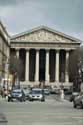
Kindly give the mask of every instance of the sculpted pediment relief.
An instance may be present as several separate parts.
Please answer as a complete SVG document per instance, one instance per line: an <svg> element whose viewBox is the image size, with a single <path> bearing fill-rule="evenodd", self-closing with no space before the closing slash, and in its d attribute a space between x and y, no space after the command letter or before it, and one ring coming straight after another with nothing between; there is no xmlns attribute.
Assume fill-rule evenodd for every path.
<svg viewBox="0 0 83 125"><path fill-rule="evenodd" d="M19 41L23 41L34 42L71 42L71 40L65 38L51 32L44 30L38 30L40 31L36 31L32 33L28 34L26 34L15 39L15 40Z"/></svg>
<svg viewBox="0 0 83 125"><path fill-rule="evenodd" d="M29 42L47 42L62 43L71 43L76 41L74 40L70 37L69 37L66 35L62 33L58 32L46 27L41 27L38 29L39 28L35 29L34 29L28 32L22 33L18 35L17 35L10 40L15 40L21 42L21 41L24 42L22 41Z"/></svg>

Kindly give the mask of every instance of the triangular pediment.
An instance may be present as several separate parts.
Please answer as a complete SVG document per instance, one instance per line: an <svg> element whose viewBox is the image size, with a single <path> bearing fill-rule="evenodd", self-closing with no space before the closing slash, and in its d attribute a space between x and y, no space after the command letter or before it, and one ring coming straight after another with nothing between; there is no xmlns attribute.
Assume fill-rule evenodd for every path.
<svg viewBox="0 0 83 125"><path fill-rule="evenodd" d="M31 30L30 31L19 34L12 37L11 40L15 40L21 42L21 41L30 42L56 42L65 43L68 42L66 43L70 42L68 43L78 41L77 39L73 38L62 33L56 31L50 28L43 26L42 26Z"/></svg>

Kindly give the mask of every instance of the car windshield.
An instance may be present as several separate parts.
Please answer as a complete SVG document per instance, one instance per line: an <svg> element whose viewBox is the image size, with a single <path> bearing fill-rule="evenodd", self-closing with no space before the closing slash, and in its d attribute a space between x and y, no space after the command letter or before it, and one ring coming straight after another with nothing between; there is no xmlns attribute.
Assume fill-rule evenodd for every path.
<svg viewBox="0 0 83 125"><path fill-rule="evenodd" d="M13 90L12 93L16 93L20 94L21 92L21 90Z"/></svg>
<svg viewBox="0 0 83 125"><path fill-rule="evenodd" d="M45 93L46 92L50 91L48 89L44 89Z"/></svg>
<svg viewBox="0 0 83 125"><path fill-rule="evenodd" d="M30 93L30 91L31 90L27 89L22 90L25 92L23 93Z"/></svg>
<svg viewBox="0 0 83 125"><path fill-rule="evenodd" d="M35 94L42 94L42 91L40 90L32 90L32 92L30 93Z"/></svg>

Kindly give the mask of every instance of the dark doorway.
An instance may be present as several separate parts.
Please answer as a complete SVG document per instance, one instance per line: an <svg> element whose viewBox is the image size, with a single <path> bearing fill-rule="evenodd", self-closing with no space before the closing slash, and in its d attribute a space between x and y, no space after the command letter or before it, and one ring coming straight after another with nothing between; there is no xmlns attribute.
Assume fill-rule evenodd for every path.
<svg viewBox="0 0 83 125"><path fill-rule="evenodd" d="M39 55L40 59L39 57L39 81L45 81L45 50L41 49Z"/></svg>

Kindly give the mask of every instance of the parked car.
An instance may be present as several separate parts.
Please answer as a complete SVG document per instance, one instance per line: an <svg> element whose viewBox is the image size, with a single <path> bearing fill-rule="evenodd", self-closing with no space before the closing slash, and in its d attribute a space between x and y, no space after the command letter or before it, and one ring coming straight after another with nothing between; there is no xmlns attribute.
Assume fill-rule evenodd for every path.
<svg viewBox="0 0 83 125"><path fill-rule="evenodd" d="M29 95L31 90L28 88L24 88L23 91L25 95L26 100L30 99L29 98Z"/></svg>
<svg viewBox="0 0 83 125"><path fill-rule="evenodd" d="M59 94L60 92L60 88L56 86L52 86L50 90L50 93L53 94Z"/></svg>
<svg viewBox="0 0 83 125"><path fill-rule="evenodd" d="M18 89L14 90L12 90L8 95L8 102L16 100L21 101L19 102L25 101L25 95L23 91L24 90Z"/></svg>
<svg viewBox="0 0 83 125"><path fill-rule="evenodd" d="M65 88L64 89L64 94L67 96L71 96L72 94L72 90Z"/></svg>
<svg viewBox="0 0 83 125"><path fill-rule="evenodd" d="M50 90L46 88L45 87L44 92L45 95L49 95L50 94Z"/></svg>
<svg viewBox="0 0 83 125"><path fill-rule="evenodd" d="M76 108L77 106L81 106L79 107L83 108L83 93L81 93L76 97L75 98L73 102L73 107Z"/></svg>
<svg viewBox="0 0 83 125"><path fill-rule="evenodd" d="M51 86L50 91L51 94L55 94L55 90L56 90L54 86Z"/></svg>
<svg viewBox="0 0 83 125"><path fill-rule="evenodd" d="M74 101L75 97L79 95L79 92L73 92L71 95L69 101L70 99L70 102Z"/></svg>
<svg viewBox="0 0 83 125"><path fill-rule="evenodd" d="M44 90L39 88L34 88L30 91L32 92L29 94L29 101L40 100L41 101L45 101Z"/></svg>

